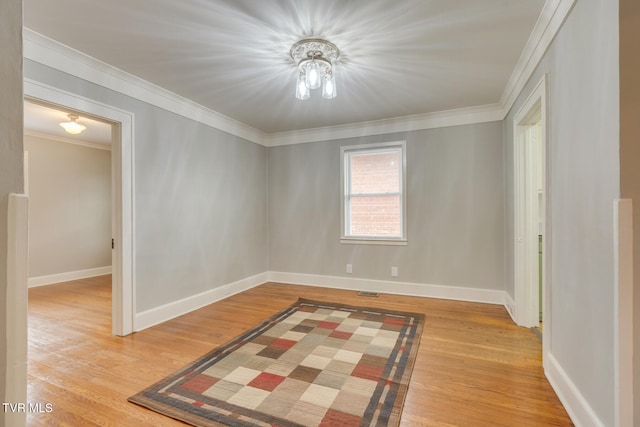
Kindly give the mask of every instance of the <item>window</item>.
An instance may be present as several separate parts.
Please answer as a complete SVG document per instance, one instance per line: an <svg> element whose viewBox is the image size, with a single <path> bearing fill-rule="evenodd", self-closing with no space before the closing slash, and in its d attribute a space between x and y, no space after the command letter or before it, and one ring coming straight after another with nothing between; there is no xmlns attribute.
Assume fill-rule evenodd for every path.
<svg viewBox="0 0 640 427"><path fill-rule="evenodd" d="M405 141L397 142L346 147L341 147L341 170L343 194L342 201L342 243L399 244L406 244L406 228L405 171Z"/></svg>

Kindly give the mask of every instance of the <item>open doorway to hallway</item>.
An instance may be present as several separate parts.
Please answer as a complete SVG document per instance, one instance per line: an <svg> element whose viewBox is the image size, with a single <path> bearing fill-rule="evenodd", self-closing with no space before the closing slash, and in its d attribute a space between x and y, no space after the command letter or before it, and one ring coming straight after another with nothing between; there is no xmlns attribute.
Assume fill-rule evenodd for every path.
<svg viewBox="0 0 640 427"><path fill-rule="evenodd" d="M134 137L133 132L133 113L37 82L25 79L24 84L25 99L30 102L56 108L62 111L75 113L110 125L111 135L111 227L112 303L112 334L117 335L126 335L134 332L134 316L135 296L133 274L134 257L133 188L133 177L134 173L133 154ZM59 127L59 123L53 126Z"/></svg>
<svg viewBox="0 0 640 427"><path fill-rule="evenodd" d="M30 195L29 230L29 287L40 286L112 273L112 258L111 241L113 233L112 206L112 164L111 155L112 125L83 115L75 122L86 127L85 131L75 134L67 133L60 124L69 122L68 115L78 113L41 103L24 101L25 119L24 139L25 155L25 191Z"/></svg>
<svg viewBox="0 0 640 427"><path fill-rule="evenodd" d="M514 224L515 320L521 326L538 328L538 332L542 332L542 325L548 326L549 310L548 306L550 287L547 274L549 255L547 209L546 203L547 195L546 153L547 149L546 126L546 79L543 78L514 118ZM548 339L549 328L545 326L543 337L543 352Z"/></svg>

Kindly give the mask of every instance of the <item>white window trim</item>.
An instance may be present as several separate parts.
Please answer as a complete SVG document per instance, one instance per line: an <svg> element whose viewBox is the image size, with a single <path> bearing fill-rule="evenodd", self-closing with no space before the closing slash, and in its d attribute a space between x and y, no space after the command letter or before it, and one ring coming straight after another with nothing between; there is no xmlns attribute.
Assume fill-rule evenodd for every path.
<svg viewBox="0 0 640 427"><path fill-rule="evenodd" d="M394 141L391 142L364 144L341 147L340 164L340 180L341 184L340 205L341 234L340 243L347 244L390 245L407 245L407 217L406 165L406 141ZM345 200L347 196L349 185L348 178L345 168L346 166L345 161L347 153L363 150L369 150L374 151L378 149L384 151L390 148L401 148L402 157L401 161L402 165L400 180L401 180L400 190L401 202L401 237L346 236L347 222L349 217L346 211L347 205Z"/></svg>

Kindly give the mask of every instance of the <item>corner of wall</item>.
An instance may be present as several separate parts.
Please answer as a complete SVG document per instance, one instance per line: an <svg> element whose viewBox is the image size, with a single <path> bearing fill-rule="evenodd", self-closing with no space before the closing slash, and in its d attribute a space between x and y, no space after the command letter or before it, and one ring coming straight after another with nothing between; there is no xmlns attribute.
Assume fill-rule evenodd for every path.
<svg viewBox="0 0 640 427"><path fill-rule="evenodd" d="M177 317L236 294L250 289L265 283L268 281L267 272L264 272L198 294L135 314L135 318L133 328L136 332Z"/></svg>
<svg viewBox="0 0 640 427"><path fill-rule="evenodd" d="M515 302L513 298L509 293L505 291L504 296L505 294L505 300L504 305L508 313L514 322L514 323L518 323L516 322L515 307Z"/></svg>
<svg viewBox="0 0 640 427"><path fill-rule="evenodd" d="M545 355L545 359L548 363L545 366L545 374L561 402L567 411L571 419L576 426L587 427L605 427L605 424L600 420L578 388L573 382L553 355L549 353Z"/></svg>

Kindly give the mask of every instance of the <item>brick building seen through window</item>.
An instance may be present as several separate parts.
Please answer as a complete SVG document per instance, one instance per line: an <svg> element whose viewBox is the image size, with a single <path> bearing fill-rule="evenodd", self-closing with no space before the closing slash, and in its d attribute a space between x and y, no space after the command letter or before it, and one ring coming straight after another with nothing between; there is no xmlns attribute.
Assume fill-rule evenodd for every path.
<svg viewBox="0 0 640 427"><path fill-rule="evenodd" d="M387 149L356 150L349 152L345 158L348 183L346 188L345 235L352 237L373 237L398 239L403 237L402 210L402 170L403 156L401 147L394 147Z"/></svg>

